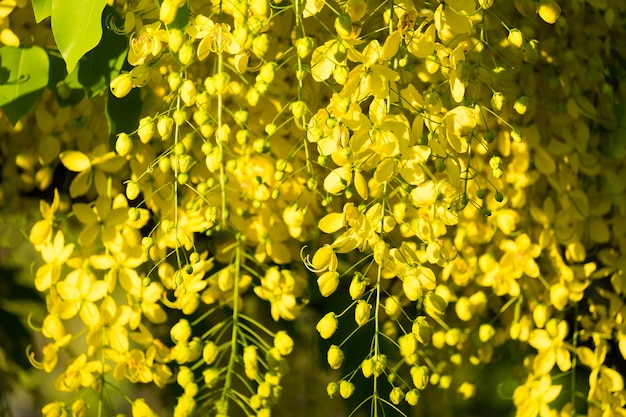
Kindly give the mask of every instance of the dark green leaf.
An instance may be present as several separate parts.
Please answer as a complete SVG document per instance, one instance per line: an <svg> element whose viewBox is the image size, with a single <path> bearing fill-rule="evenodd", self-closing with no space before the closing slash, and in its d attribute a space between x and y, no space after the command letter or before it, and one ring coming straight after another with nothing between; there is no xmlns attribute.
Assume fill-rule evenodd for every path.
<svg viewBox="0 0 626 417"><path fill-rule="evenodd" d="M74 105L81 101L85 94L85 89L78 79L78 70L81 64L71 74L67 74L65 63L61 56L52 52L49 56L50 60L50 72L48 84L48 88L55 93L59 105L63 106ZM70 94L67 96L68 88Z"/></svg>
<svg viewBox="0 0 626 417"><path fill-rule="evenodd" d="M139 118L141 113L142 103L139 89L135 88L129 94L122 98L117 98L111 93L108 94L106 113L109 126L109 137L112 149L115 145L115 139L117 135L122 132L130 132L136 130L139 123Z"/></svg>

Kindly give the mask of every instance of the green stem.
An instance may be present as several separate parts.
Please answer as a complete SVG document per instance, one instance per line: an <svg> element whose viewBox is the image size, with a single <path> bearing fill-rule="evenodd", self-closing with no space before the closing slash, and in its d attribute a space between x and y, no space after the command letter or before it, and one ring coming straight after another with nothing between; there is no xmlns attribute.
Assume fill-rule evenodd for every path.
<svg viewBox="0 0 626 417"><path fill-rule="evenodd" d="M225 409L219 411L223 414L228 414L228 397L230 391L237 358L237 343L239 335L239 302L240 270L239 266L241 261L241 236L237 233L237 244L235 248L235 267L233 289L233 312L232 319L231 348L230 355L220 402L220 404Z"/></svg>

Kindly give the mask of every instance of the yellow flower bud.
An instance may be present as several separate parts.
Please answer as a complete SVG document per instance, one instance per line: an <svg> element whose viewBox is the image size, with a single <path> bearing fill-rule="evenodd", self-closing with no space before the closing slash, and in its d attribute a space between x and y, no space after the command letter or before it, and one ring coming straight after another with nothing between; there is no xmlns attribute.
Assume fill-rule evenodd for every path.
<svg viewBox="0 0 626 417"><path fill-rule="evenodd" d="M72 90L70 86L64 81L59 81L56 85L57 93L59 97L63 100L69 100L72 94Z"/></svg>
<svg viewBox="0 0 626 417"><path fill-rule="evenodd" d="M216 361L219 351L218 347L217 346L214 342L210 341L209 341L207 342L206 342L203 348L203 359L206 364L210 365Z"/></svg>
<svg viewBox="0 0 626 417"><path fill-rule="evenodd" d="M550 301L553 306L558 310L563 311L569 302L569 294L570 292L566 286L561 283L557 283L559 284L552 285L550 289Z"/></svg>
<svg viewBox="0 0 626 417"><path fill-rule="evenodd" d="M336 255L330 245L325 245L316 251L316 252L311 261L311 265L315 270L322 271L328 269L331 271L335 271L338 264L338 260Z"/></svg>
<svg viewBox="0 0 626 417"><path fill-rule="evenodd" d="M186 67L192 63L194 59L195 55L195 49L190 43L184 43L180 48L178 52L178 59L181 64Z"/></svg>
<svg viewBox="0 0 626 417"><path fill-rule="evenodd" d="M348 79L350 72L350 70L348 66L344 65L337 65L333 71L333 79L340 85L345 85Z"/></svg>
<svg viewBox="0 0 626 417"><path fill-rule="evenodd" d="M178 7L175 5L173 0L163 0L160 7L159 12L159 19L166 25L173 23L175 19L178 12Z"/></svg>
<svg viewBox="0 0 626 417"><path fill-rule="evenodd" d="M327 271L320 276L317 280L318 285L322 296L327 297L333 294L336 290L339 284L339 274L335 271Z"/></svg>
<svg viewBox="0 0 626 417"><path fill-rule="evenodd" d="M553 0L541 0L537 9L537 13L546 23L553 24L557 21L561 13L561 9L559 5Z"/></svg>
<svg viewBox="0 0 626 417"><path fill-rule="evenodd" d="M270 41L268 34L262 34L255 37L252 42L252 49L251 47L252 52L256 57L261 58L266 54L269 48Z"/></svg>
<svg viewBox="0 0 626 417"><path fill-rule="evenodd" d="M428 382L429 378L429 369L425 366L415 366L410 369L410 373L412 377L415 387L419 390L423 390L426 386Z"/></svg>
<svg viewBox="0 0 626 417"><path fill-rule="evenodd" d="M78 399L72 403L71 410L72 408L72 417L86 417L87 415L87 403L82 399Z"/></svg>
<svg viewBox="0 0 626 417"><path fill-rule="evenodd" d="M244 348L243 356L244 366L245 373L248 378L252 380L256 379L258 372L258 358L257 347L253 345L249 345Z"/></svg>
<svg viewBox="0 0 626 417"><path fill-rule="evenodd" d="M182 83L182 78L180 74L176 72L172 72L168 75L167 79L168 85L170 89L172 92L176 92L180 87Z"/></svg>
<svg viewBox="0 0 626 417"><path fill-rule="evenodd" d="M332 369L339 369L341 366L344 359L344 354L342 350L338 346L333 344L330 347L327 353L327 360L329 364Z"/></svg>
<svg viewBox="0 0 626 417"><path fill-rule="evenodd" d="M377 377L384 373L387 363L387 356L383 354L379 354L373 358L374 360L374 369L373 373L375 377Z"/></svg>
<svg viewBox="0 0 626 417"><path fill-rule="evenodd" d="M114 78L110 83L110 88L111 92L115 97L120 98L124 97L130 92L133 87L133 76L129 73L121 73Z"/></svg>
<svg viewBox="0 0 626 417"><path fill-rule="evenodd" d="M156 415L152 409L151 409L143 398L135 400L132 404L131 413L132 417L156 417Z"/></svg>
<svg viewBox="0 0 626 417"><path fill-rule="evenodd" d="M187 112L183 109L178 109L173 112L173 113L172 117L176 126L180 126L187 122Z"/></svg>
<svg viewBox="0 0 626 417"><path fill-rule="evenodd" d="M400 404L404 398L404 393L400 387L394 387L391 392L389 396L391 402L396 405Z"/></svg>
<svg viewBox="0 0 626 417"><path fill-rule="evenodd" d="M401 354L407 363L411 364L415 363L416 358L415 354L417 350L417 340L414 334L410 333L398 338L399 349Z"/></svg>
<svg viewBox="0 0 626 417"><path fill-rule="evenodd" d="M293 349L294 345L293 339L290 337L286 331L278 331L274 339L274 346L282 356L286 356L290 354Z"/></svg>
<svg viewBox="0 0 626 417"><path fill-rule="evenodd" d="M157 131L162 140L167 140L170 136L172 132L174 121L171 117L165 116L160 116L157 121Z"/></svg>
<svg viewBox="0 0 626 417"><path fill-rule="evenodd" d="M338 326L338 321L334 312L329 312L318 322L316 326L316 330L320 333L320 335L323 339L327 339L331 337L335 332Z"/></svg>
<svg viewBox="0 0 626 417"><path fill-rule="evenodd" d="M363 295L367 286L368 281L362 274L357 272L354 276L351 282L349 289L349 293L352 299L355 300Z"/></svg>
<svg viewBox="0 0 626 417"><path fill-rule="evenodd" d="M128 199L129 200L133 200L137 198L140 192L140 189L137 182L135 181L129 181L128 183L127 181L126 191L126 195Z"/></svg>
<svg viewBox="0 0 626 417"><path fill-rule="evenodd" d="M525 114L527 110L529 99L530 101L529 97L525 96L521 96L515 100L513 107L516 112L521 115Z"/></svg>
<svg viewBox="0 0 626 417"><path fill-rule="evenodd" d="M206 368L203 372L203 376L204 382L207 388L211 388L215 386L219 379L219 372L217 369L213 368Z"/></svg>
<svg viewBox="0 0 626 417"><path fill-rule="evenodd" d="M421 283L417 277L413 274L409 274L404 277L402 287L404 292L407 298L411 301L416 301L419 297L421 293L421 289L422 287Z"/></svg>
<svg viewBox="0 0 626 417"><path fill-rule="evenodd" d="M428 325L427 320L425 316L417 317L412 326L412 332L415 336L418 341L423 344L427 344L430 342L432 334L432 328Z"/></svg>
<svg viewBox="0 0 626 417"><path fill-rule="evenodd" d="M184 42L184 33L179 29L169 29L168 32L168 36L169 48L173 53L177 53L180 49Z"/></svg>
<svg viewBox="0 0 626 417"><path fill-rule="evenodd" d="M494 92L491 98L491 103L493 110L497 111L501 111L503 107L506 102L506 97L500 92Z"/></svg>
<svg viewBox="0 0 626 417"><path fill-rule="evenodd" d="M465 321L469 321L473 317L473 313L469 299L464 296L460 296L455 305L455 311L460 320Z"/></svg>
<svg viewBox="0 0 626 417"><path fill-rule="evenodd" d="M329 397L329 398L333 398L337 393L339 390L339 385L335 382L329 382L327 386L327 393Z"/></svg>
<svg viewBox="0 0 626 417"><path fill-rule="evenodd" d="M132 150L133 144L132 140L128 134L124 133L121 133L117 136L115 148L117 153L121 156L125 156L129 154Z"/></svg>
<svg viewBox="0 0 626 417"><path fill-rule="evenodd" d="M346 399L350 398L353 394L355 390L355 386L351 382L343 380L339 384L339 392L342 398Z"/></svg>
<svg viewBox="0 0 626 417"><path fill-rule="evenodd" d="M217 94L223 93L226 89L227 88L230 81L230 77L229 74L225 72L220 72L222 73L218 73L213 76L214 83L214 87Z"/></svg>
<svg viewBox="0 0 626 417"><path fill-rule="evenodd" d="M511 47L518 50L522 48L523 46L523 37L522 33L519 29L515 28L509 31L508 40Z"/></svg>
<svg viewBox="0 0 626 417"><path fill-rule="evenodd" d="M427 293L424 299L424 307L425 311L429 316L434 317L439 317L443 315L447 307L447 302L439 295L432 291Z"/></svg>
<svg viewBox="0 0 626 417"><path fill-rule="evenodd" d="M481 342L485 343L489 341L496 334L495 330L492 325L488 324L484 324L479 327L479 338Z"/></svg>
<svg viewBox="0 0 626 417"><path fill-rule="evenodd" d="M42 409L42 413L43 417L67 417L68 415L67 411L65 408L65 403L58 401L45 405Z"/></svg>
<svg viewBox="0 0 626 417"><path fill-rule="evenodd" d="M191 326L187 319L180 319L170 330L170 334L172 339L175 343L185 342L190 339L191 333Z"/></svg>
<svg viewBox="0 0 626 417"><path fill-rule="evenodd" d="M291 102L290 108L295 120L299 120L305 116L307 111L307 106L305 102L303 101L296 101L292 103Z"/></svg>
<svg viewBox="0 0 626 417"><path fill-rule="evenodd" d="M535 306L532 313L533 315L533 320L537 328L543 328L549 316L549 314L547 305L543 303L540 303Z"/></svg>
<svg viewBox="0 0 626 417"><path fill-rule="evenodd" d="M184 388L188 385L194 383L194 379L195 379L192 371L189 367L185 366L181 366L179 369L177 376L177 384Z"/></svg>
<svg viewBox="0 0 626 417"><path fill-rule="evenodd" d="M420 397L420 391L416 390L417 389L412 389L406 393L405 398L406 402L410 405L413 406L417 405L418 402Z"/></svg>
<svg viewBox="0 0 626 417"><path fill-rule="evenodd" d="M364 360L363 361L361 365L362 372L365 377L368 378L374 373L375 367L375 363L373 359L369 358Z"/></svg>
<svg viewBox="0 0 626 417"><path fill-rule="evenodd" d="M336 17L334 23L334 27L336 31L340 38L345 38L349 37L352 31L352 21L350 15L346 13L343 13Z"/></svg>
<svg viewBox="0 0 626 417"><path fill-rule="evenodd" d="M389 296L385 301L385 311L392 319L396 319L400 314L402 310L400 304L400 300L398 296Z"/></svg>
<svg viewBox="0 0 626 417"><path fill-rule="evenodd" d="M183 82L180 90L181 98L185 105L189 107L195 104L197 92L197 90L194 82L188 79Z"/></svg>
<svg viewBox="0 0 626 417"><path fill-rule="evenodd" d="M155 127L154 120L150 117L145 117L140 119L137 133L142 143L147 143L151 140L154 135L155 131Z"/></svg>
<svg viewBox="0 0 626 417"><path fill-rule="evenodd" d="M259 72L259 78L264 81L264 82L269 84L270 83L274 80L275 76L275 72L277 67L276 63L272 62L266 62L268 63L262 65Z"/></svg>
<svg viewBox="0 0 626 417"><path fill-rule="evenodd" d="M304 37L297 39L295 43L296 49L298 56L302 59L306 58L313 50L315 45L314 44L314 40L310 37Z"/></svg>
<svg viewBox="0 0 626 417"><path fill-rule="evenodd" d="M367 302L363 300L358 300L355 309L355 321L359 327L364 325L369 320L372 306Z"/></svg>

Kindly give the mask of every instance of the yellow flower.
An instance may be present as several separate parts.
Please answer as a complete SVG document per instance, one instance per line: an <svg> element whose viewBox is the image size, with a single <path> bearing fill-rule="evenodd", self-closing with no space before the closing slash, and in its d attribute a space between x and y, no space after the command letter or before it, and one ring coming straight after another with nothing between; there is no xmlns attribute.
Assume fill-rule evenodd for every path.
<svg viewBox="0 0 626 417"><path fill-rule="evenodd" d="M261 285L254 288L255 294L260 298L270 302L272 318L277 321L281 318L288 320L294 320L300 313L306 302L302 297L307 285L306 281L301 275L294 271L286 270L280 270L276 267L271 267L266 272L264 276L261 280Z"/></svg>
<svg viewBox="0 0 626 417"><path fill-rule="evenodd" d="M125 378L132 382L136 382L147 383L153 381L152 368L151 370L152 364L147 360L143 350L133 349L129 352L124 352L123 359L119 358L114 370L113 375L118 380Z"/></svg>
<svg viewBox="0 0 626 417"><path fill-rule="evenodd" d="M62 374L58 376L55 382L55 388L60 391L70 392L77 391L81 388L86 387L96 388L96 387L100 382L96 374L103 374L106 370L100 361L87 361L87 356L83 353L70 363L67 368Z"/></svg>
<svg viewBox="0 0 626 417"><path fill-rule="evenodd" d="M164 323L167 319L167 315L159 303L162 298L164 291L163 286L157 282L153 281L146 286L140 286L140 295L137 296L127 292L128 304L132 306L132 312L128 322L131 329L136 329L141 321L141 317L145 317L153 323L157 324Z"/></svg>
<svg viewBox="0 0 626 417"><path fill-rule="evenodd" d="M528 235L524 233L517 236L515 241L505 239L500 244L500 249L505 252L501 258L499 264L505 267L511 268L515 278L518 278L525 274L530 277L535 278L539 276L540 272L539 267L534 259L538 257L541 253L541 247L537 244L532 243Z"/></svg>
<svg viewBox="0 0 626 417"><path fill-rule="evenodd" d="M378 99L382 99L386 98L390 90L396 90L395 83L399 78L399 74L395 71L383 63L384 57L383 48L377 40L372 40L364 49L360 58L362 63L354 67L350 72L350 74L341 94L351 98L354 101L359 102L371 95Z"/></svg>
<svg viewBox="0 0 626 417"><path fill-rule="evenodd" d="M56 212L58 211L60 203L60 198L58 190L55 189L52 203L50 204L43 200L40 201L40 211L43 218L35 223L32 228L29 235L29 239L37 249L38 248L45 243L51 241L53 234L52 226L54 225Z"/></svg>
<svg viewBox="0 0 626 417"><path fill-rule="evenodd" d="M57 231L54 238L51 242L47 242L41 246L40 251L45 264L37 269L35 279L35 286L39 292L44 292L57 282L60 276L62 265L69 259L73 252L74 248L74 244L65 245L65 239L64 235L61 231Z"/></svg>
<svg viewBox="0 0 626 417"><path fill-rule="evenodd" d="M130 46L127 61L133 66L137 66L143 64L147 59L158 56L161 52L162 48L162 42L166 42L168 38L167 33L164 29L161 29L161 22L154 22L154 23L143 25L138 34L132 36L130 40Z"/></svg>
<svg viewBox="0 0 626 417"><path fill-rule="evenodd" d="M100 314L95 302L100 300L108 294L108 284L103 280L97 280L94 274L91 271L81 268L71 271L63 281L59 281L56 285L56 289L59 296L63 301L61 307L61 311L60 316L64 319L69 319L79 313L82 320L88 326L94 326L98 324L100 320Z"/></svg>
<svg viewBox="0 0 626 417"><path fill-rule="evenodd" d="M517 409L516 417L550 417L553 415L548 404L556 399L561 392L562 386L558 385L552 385L552 381L549 374L543 374L538 378L533 375L529 375L526 383L517 387L513 394L513 401Z"/></svg>
<svg viewBox="0 0 626 417"><path fill-rule="evenodd" d="M592 401L597 400L604 402L614 402L611 397L619 395L624 389L624 381L622 373L604 364L608 350L607 342L598 337L594 337L595 348L593 351L589 348L585 346L581 346L576 349L576 354L582 364L590 368L591 372L589 376L589 381L590 389L588 393L588 399Z"/></svg>
<svg viewBox="0 0 626 417"><path fill-rule="evenodd" d="M561 371L565 372L571 369L571 358L570 351L571 347L564 340L568 334L568 327L567 322L553 318L546 323L545 329L535 329L531 332L529 340L530 345L537 349L538 353L533 362L533 369L536 375L542 375L550 372L556 363Z"/></svg>

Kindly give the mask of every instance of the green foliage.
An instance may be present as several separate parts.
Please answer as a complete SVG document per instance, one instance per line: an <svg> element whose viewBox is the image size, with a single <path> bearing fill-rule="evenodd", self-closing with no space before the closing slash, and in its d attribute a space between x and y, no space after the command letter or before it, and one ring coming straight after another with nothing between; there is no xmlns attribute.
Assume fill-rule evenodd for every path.
<svg viewBox="0 0 626 417"><path fill-rule="evenodd" d="M104 0L87 0L73 1L53 0L50 13L52 30L57 45L66 63L68 73L72 72L82 57L100 42L102 36L101 15L108 1Z"/></svg>
<svg viewBox="0 0 626 417"><path fill-rule="evenodd" d="M0 104L10 121L14 124L30 110L40 97L48 82L48 72L49 64L48 57L44 49L38 46L22 47L0 46L0 77Z"/></svg>

